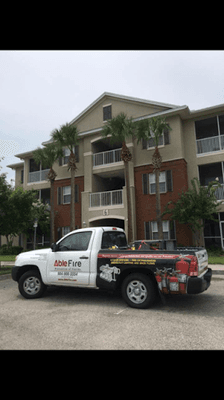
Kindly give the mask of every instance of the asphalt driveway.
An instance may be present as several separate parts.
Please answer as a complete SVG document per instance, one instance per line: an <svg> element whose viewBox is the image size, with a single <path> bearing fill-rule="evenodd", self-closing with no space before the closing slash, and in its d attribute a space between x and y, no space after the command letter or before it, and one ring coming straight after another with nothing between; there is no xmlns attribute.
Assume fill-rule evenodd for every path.
<svg viewBox="0 0 224 400"><path fill-rule="evenodd" d="M0 349L115 349L224 349L224 276L215 276L208 291L198 295L187 295L167 297L165 306L160 300L152 309L140 310L129 308L123 300L119 293L111 294L97 290L52 287L47 290L45 297L34 300L26 300L19 293L16 282L10 279L0 280Z"/></svg>

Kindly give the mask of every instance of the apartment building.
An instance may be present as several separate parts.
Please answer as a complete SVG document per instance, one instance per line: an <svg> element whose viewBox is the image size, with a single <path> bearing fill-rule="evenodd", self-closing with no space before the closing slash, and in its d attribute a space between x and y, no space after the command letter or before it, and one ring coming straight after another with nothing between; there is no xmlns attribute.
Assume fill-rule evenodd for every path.
<svg viewBox="0 0 224 400"><path fill-rule="evenodd" d="M124 164L121 160L121 141L112 144L110 138L102 138L101 132L107 121L122 112L136 121L154 116L164 116L171 129L170 133L164 132L160 139L159 150L163 161L160 174L160 193L162 212L167 202L178 200L178 193L188 188L192 178L197 177L203 185L207 185L209 181L218 177L222 186L216 192L218 202L224 199L224 104L200 110L189 110L188 106L179 106L120 95L105 92L69 123L77 126L79 133L79 144L74 148L77 160L77 168L75 182L75 208L76 228L106 225L118 226L124 228L127 233L128 225L126 189L124 171ZM159 236L156 218L155 179L152 164L152 157L154 150L153 139L138 144L135 138L127 139L127 145L132 154L132 160L129 164L129 170L132 210L133 230L135 239L155 239ZM71 179L67 166L69 154L65 148L64 155L53 167L57 174L54 190L55 218L55 233L57 239L69 232L70 218ZM35 164L32 151L16 155L21 161L17 164L9 165L15 172L15 185L28 189L34 188L39 191L39 195L45 202L50 203L50 184L46 179L48 169L43 169L41 165ZM165 217L163 223L163 235L166 240L175 238L178 244L187 245L192 245L192 234L188 226L177 223L172 223ZM218 216L219 222L206 221L205 228L205 243L207 247L214 244L224 247L224 205L221 205L221 210ZM39 245L49 245L49 239L39 233ZM31 245L20 236L20 243L25 247ZM41 144L46 145L49 141Z"/></svg>

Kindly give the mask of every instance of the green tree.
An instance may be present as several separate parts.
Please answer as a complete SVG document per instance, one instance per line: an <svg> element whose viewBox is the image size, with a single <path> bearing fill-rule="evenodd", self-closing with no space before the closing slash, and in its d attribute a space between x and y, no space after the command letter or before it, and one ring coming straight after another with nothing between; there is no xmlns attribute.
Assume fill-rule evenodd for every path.
<svg viewBox="0 0 224 400"><path fill-rule="evenodd" d="M74 146L78 145L78 130L76 126L68 123L62 125L59 130L55 129L52 133L52 137L59 150L63 151L64 147L69 149L70 153L68 164L68 170L71 170L71 223L70 227L71 231L75 229L75 172L77 168L76 163L76 158L74 152Z"/></svg>
<svg viewBox="0 0 224 400"><path fill-rule="evenodd" d="M187 191L179 193L179 197L176 202L170 201L166 206L163 215L169 214L171 219L177 221L181 224L185 224L188 225L195 235L195 239L196 245L204 245L204 238L203 231L205 219L216 221L218 220L214 218L213 214L217 214L219 211L218 206L219 208L220 203L217 203L217 199L215 193L217 189L222 186L216 181L209 182L208 187L201 186L198 178L193 178L191 181L192 188L189 188Z"/></svg>
<svg viewBox="0 0 224 400"><path fill-rule="evenodd" d="M133 119L128 119L124 113L120 113L120 114L110 120L108 120L106 125L101 132L104 137L111 135L111 143L118 141L122 141L121 159L124 163L125 171L125 181L127 197L128 224L128 241L131 242L133 241L133 233L131 205L130 186L128 162L132 160L132 155L128 148L126 144L126 139L134 134L135 125L132 120Z"/></svg>
<svg viewBox="0 0 224 400"><path fill-rule="evenodd" d="M44 168L50 168L47 178L50 182L51 186L50 191L50 196L51 216L51 243L56 241L55 240L54 218L54 182L57 175L53 168L53 165L57 160L59 156L62 156L62 149L56 147L54 143L49 143L46 147L42 148L38 148L33 154L34 159L36 163L41 163Z"/></svg>
<svg viewBox="0 0 224 400"><path fill-rule="evenodd" d="M138 140L138 144L142 139L145 140L153 139L155 146L155 151L152 157L152 163L154 168L153 171L155 173L156 189L156 218L158 226L158 233L159 239L163 239L162 223L161 208L160 197L159 180L160 170L162 163L162 158L158 149L159 139L165 130L171 130L170 126L166 122L165 118L159 117L153 117L149 119L140 120L140 121L136 123L137 128L136 132L136 136Z"/></svg>
<svg viewBox="0 0 224 400"><path fill-rule="evenodd" d="M26 236L30 238L32 243L33 243L34 233L34 229L35 229L33 225L34 220L38 220L37 234L39 230L39 234L43 234L43 233L47 235L49 234L51 230L50 223L50 213L48 205L43 203L38 200L34 205L33 203L32 221L30 221L30 224L26 226L26 228L23 232Z"/></svg>
<svg viewBox="0 0 224 400"><path fill-rule="evenodd" d="M25 232L28 226L33 223L34 217L34 212L35 204L37 196L37 192L33 190L25 191L20 187L14 190L11 186L7 184L5 176L0 176L0 235L6 236L8 247L12 242L13 238L21 233Z"/></svg>

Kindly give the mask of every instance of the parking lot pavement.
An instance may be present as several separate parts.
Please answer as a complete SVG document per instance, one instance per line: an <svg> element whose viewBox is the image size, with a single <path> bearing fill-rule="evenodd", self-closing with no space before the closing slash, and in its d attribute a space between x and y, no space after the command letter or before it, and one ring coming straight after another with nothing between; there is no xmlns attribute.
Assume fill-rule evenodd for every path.
<svg viewBox="0 0 224 400"><path fill-rule="evenodd" d="M208 291L198 295L167 296L165 306L161 301L156 303L152 309L140 310L129 308L118 293L112 294L95 290L72 288L61 288L53 287L48 289L44 298L33 300L26 300L18 292L17 283L9 279L0 281L0 349L138 349L224 349L224 282L223 275L214 278Z"/></svg>

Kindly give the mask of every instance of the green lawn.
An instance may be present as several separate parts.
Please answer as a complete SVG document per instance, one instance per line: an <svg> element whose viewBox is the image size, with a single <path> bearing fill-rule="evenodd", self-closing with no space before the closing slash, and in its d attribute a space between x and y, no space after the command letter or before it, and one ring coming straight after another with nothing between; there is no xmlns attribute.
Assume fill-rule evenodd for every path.
<svg viewBox="0 0 224 400"><path fill-rule="evenodd" d="M0 261L15 261L15 257L17 256L13 255L0 255Z"/></svg>
<svg viewBox="0 0 224 400"><path fill-rule="evenodd" d="M12 266L9 266L5 265L7 266L3 265L5 266L0 266L0 275L10 274L11 272L11 270ZM14 255L0 255L0 262L3 261L13 261L11 262L15 261L15 257L17 256Z"/></svg>
<svg viewBox="0 0 224 400"><path fill-rule="evenodd" d="M11 268L13 267L9 266L4 266L0 267L0 275L10 274L11 272Z"/></svg>
<svg viewBox="0 0 224 400"><path fill-rule="evenodd" d="M222 256L209 256L208 259L208 263L211 264L223 264L224 266L224 257Z"/></svg>

